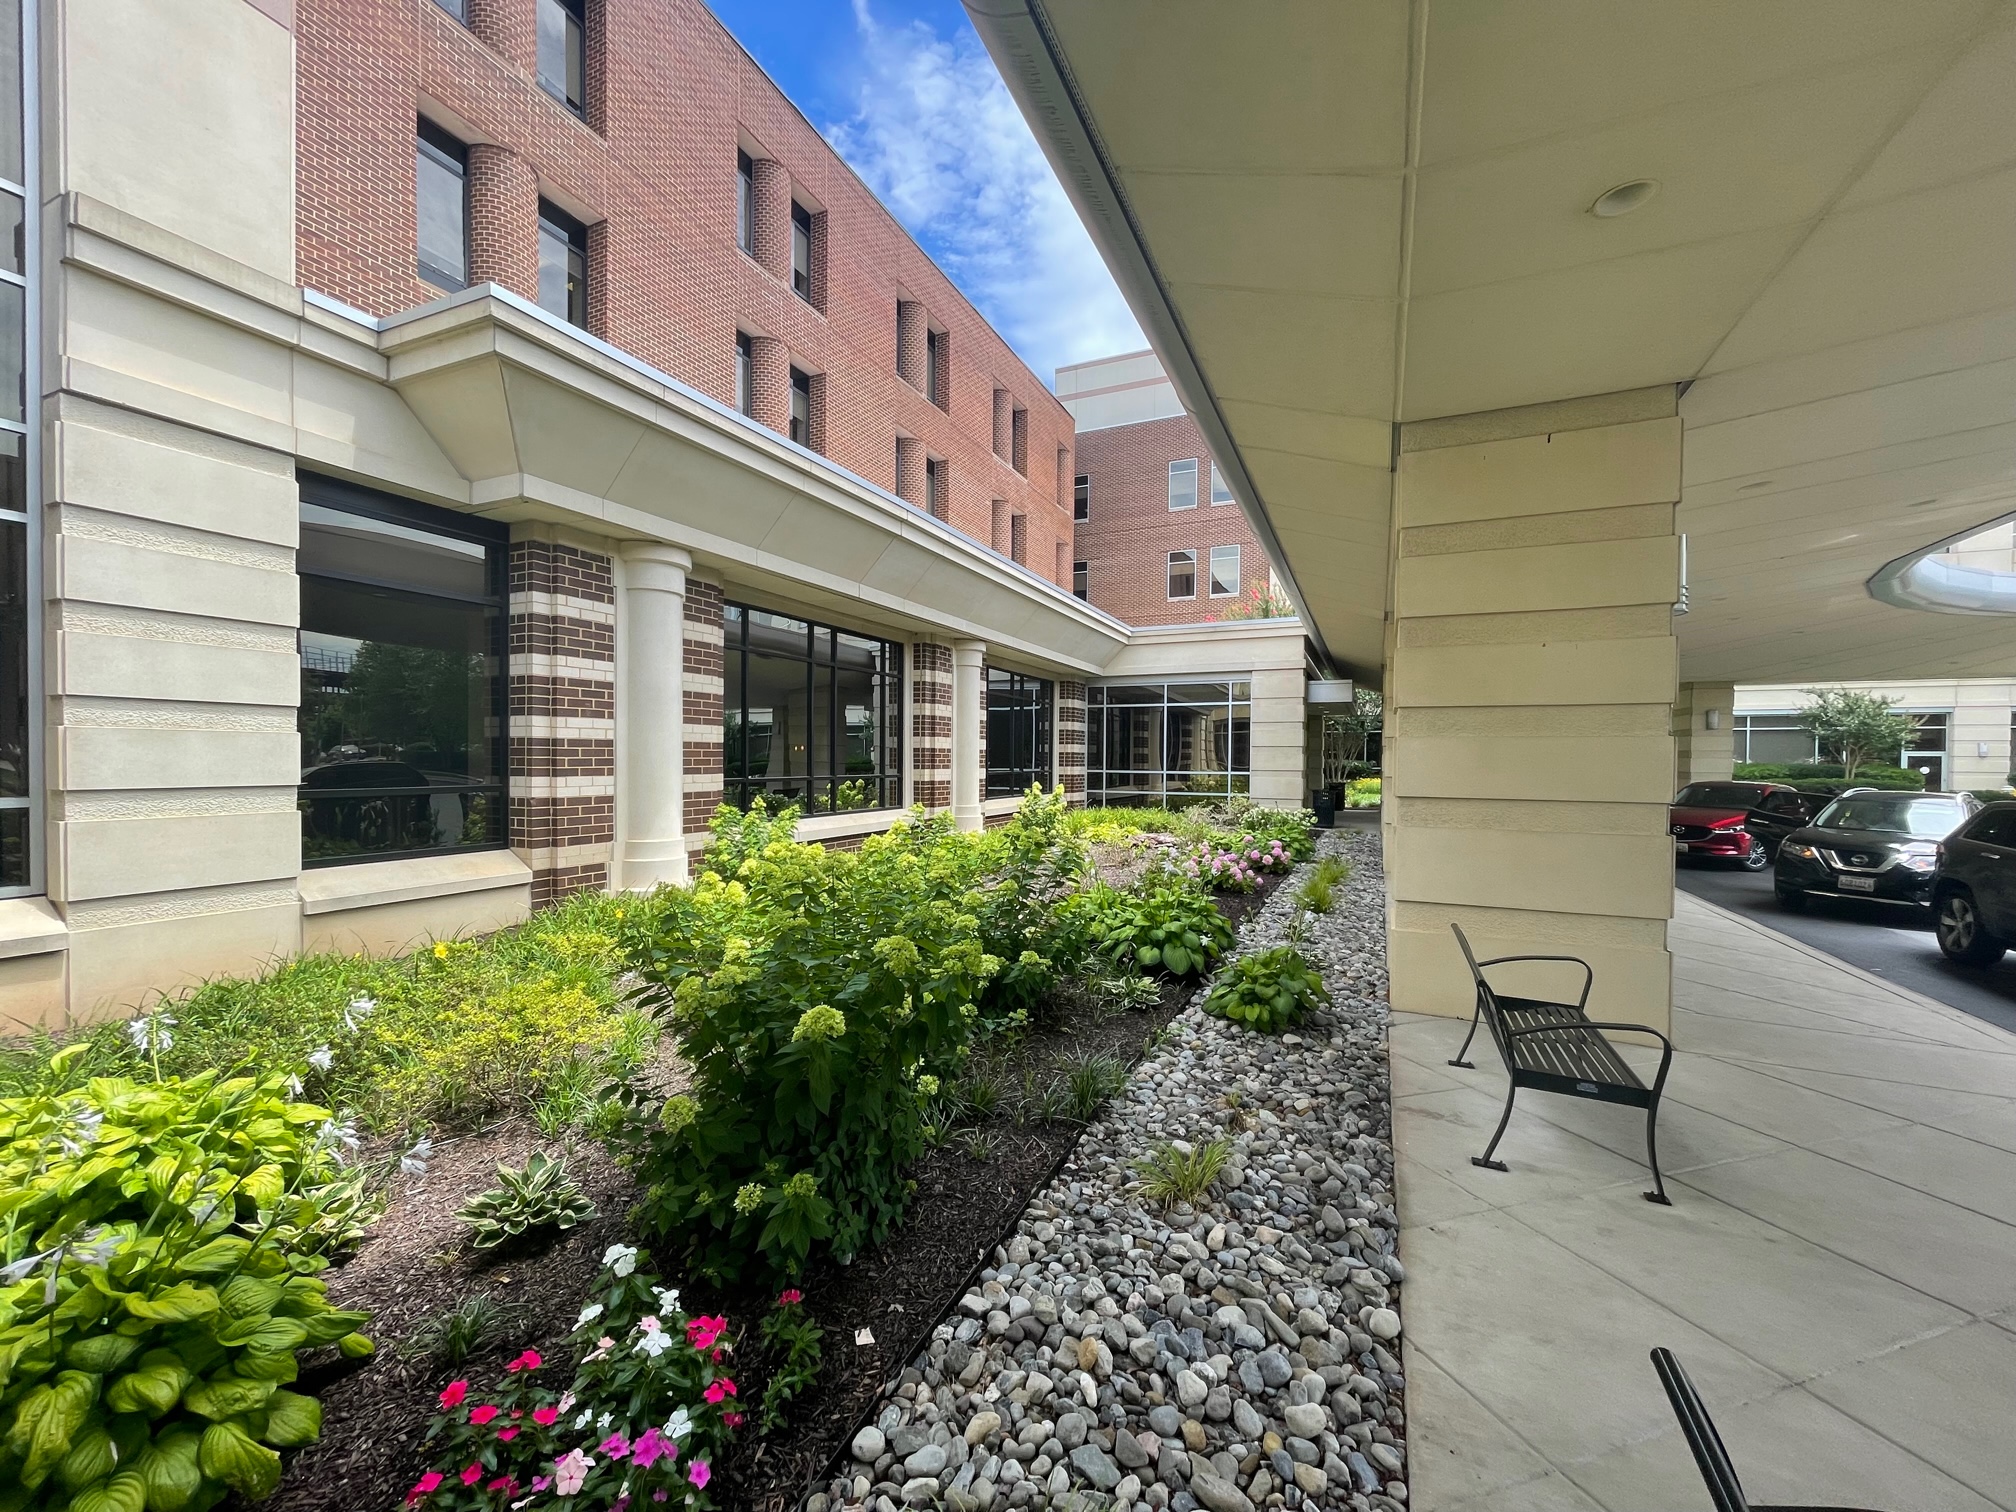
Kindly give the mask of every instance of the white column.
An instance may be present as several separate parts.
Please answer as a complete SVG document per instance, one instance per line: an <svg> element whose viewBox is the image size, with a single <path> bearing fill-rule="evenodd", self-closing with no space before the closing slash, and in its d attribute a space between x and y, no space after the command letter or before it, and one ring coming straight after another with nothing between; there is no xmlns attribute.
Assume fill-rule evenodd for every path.
<svg viewBox="0 0 2016 1512"><path fill-rule="evenodd" d="M617 767L619 802L615 886L625 890L644 890L663 882L685 882L687 875L684 827L683 627L687 574L693 563L686 551L658 542L627 542L619 549L625 568L617 644L620 706Z"/></svg>
<svg viewBox="0 0 2016 1512"><path fill-rule="evenodd" d="M984 713L984 671L985 643L977 640L953 641L952 734L952 808L957 829L976 832L984 827L981 805L981 723Z"/></svg>

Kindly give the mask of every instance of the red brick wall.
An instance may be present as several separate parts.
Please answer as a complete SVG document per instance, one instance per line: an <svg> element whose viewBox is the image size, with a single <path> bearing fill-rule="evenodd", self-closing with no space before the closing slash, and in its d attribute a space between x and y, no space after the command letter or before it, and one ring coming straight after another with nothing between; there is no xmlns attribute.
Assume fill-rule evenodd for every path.
<svg viewBox="0 0 2016 1512"><path fill-rule="evenodd" d="M720 585L689 577L683 615L684 825L687 836L704 834L724 796L724 595Z"/></svg>
<svg viewBox="0 0 2016 1512"><path fill-rule="evenodd" d="M1089 519L1076 525L1075 558L1089 563L1089 602L1133 625L1197 622L1222 617L1237 599L1209 597L1208 551L1211 546L1241 545L1241 596L1267 584L1269 561L1237 504L1210 505L1211 464L1200 428L1186 415L1082 432L1076 437L1075 470L1091 478ZM1172 513L1168 507L1168 464L1187 457L1199 460L1198 507ZM1196 552L1196 598L1172 601L1167 596L1167 555L1176 549Z"/></svg>
<svg viewBox="0 0 2016 1512"><path fill-rule="evenodd" d="M894 492L897 428L952 464L949 524L987 542L992 498L1028 516L1028 561L1047 574L1071 531L1069 495L1060 498L1051 474L1055 447L1072 445L1070 417L697 0L603 0L590 6L590 126L542 91L531 73L533 0L472 0L472 31L427 0L299 0L296 17L298 260L302 283L380 315L439 297L415 276L414 119L420 110L464 141L508 149L542 194L590 225L592 331L725 403L733 403L735 332L774 338L793 364L822 377L823 448L837 463ZM914 300L949 334L948 413L896 375L897 301ZM529 244L515 260L498 237L527 236L524 181L479 174L480 256L517 285L533 262ZM788 281L790 183L807 203L826 270L816 309L794 295ZM759 168L759 263L735 245L736 149L744 136L777 168ZM1028 411L1024 455L1037 463L1033 480L992 454L995 388ZM777 410L759 401L761 418L782 430Z"/></svg>

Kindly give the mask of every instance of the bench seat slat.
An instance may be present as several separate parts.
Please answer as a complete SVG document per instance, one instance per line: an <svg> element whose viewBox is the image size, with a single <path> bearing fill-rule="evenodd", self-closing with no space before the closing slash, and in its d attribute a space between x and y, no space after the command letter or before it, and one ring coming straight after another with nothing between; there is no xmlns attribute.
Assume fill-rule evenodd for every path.
<svg viewBox="0 0 2016 1512"><path fill-rule="evenodd" d="M1574 1006L1500 996L1497 1001L1508 1029L1551 1029L1559 1032L1523 1035L1510 1040L1511 1058L1520 1071L1642 1090L1643 1083L1599 1031L1583 1027L1587 1019Z"/></svg>

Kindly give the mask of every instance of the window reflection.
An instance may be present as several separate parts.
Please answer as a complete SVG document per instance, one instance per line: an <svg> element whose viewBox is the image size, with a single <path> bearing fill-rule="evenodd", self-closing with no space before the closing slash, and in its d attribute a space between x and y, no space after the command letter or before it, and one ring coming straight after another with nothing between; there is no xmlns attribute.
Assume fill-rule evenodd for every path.
<svg viewBox="0 0 2016 1512"><path fill-rule="evenodd" d="M304 861L308 864L498 846L504 841L503 540L470 539L484 524L448 515L434 530L419 522L435 510L306 479L303 488L331 502L304 502L299 567L302 591L300 737ZM376 506L395 519L351 512L337 501Z"/></svg>
<svg viewBox="0 0 2016 1512"><path fill-rule="evenodd" d="M1052 682L990 666L987 670L987 757L985 795L991 797L1021 795L1033 784L1049 787L1052 781L1051 736Z"/></svg>
<svg viewBox="0 0 2016 1512"><path fill-rule="evenodd" d="M1210 801L1250 790L1250 682L1221 682L1110 684L1088 689L1087 772L1088 803L1113 806Z"/></svg>

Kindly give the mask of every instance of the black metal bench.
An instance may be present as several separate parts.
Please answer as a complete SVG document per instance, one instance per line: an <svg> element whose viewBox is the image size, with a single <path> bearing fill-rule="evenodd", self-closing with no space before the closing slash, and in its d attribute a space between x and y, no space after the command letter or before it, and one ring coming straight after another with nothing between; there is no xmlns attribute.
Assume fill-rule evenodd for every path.
<svg viewBox="0 0 2016 1512"><path fill-rule="evenodd" d="M1578 957L1545 955L1506 956L1478 962L1460 926L1450 925L1471 971L1477 996L1470 1032L1452 1066L1475 1069L1466 1057L1480 1022L1487 1024L1510 1077L1504 1113L1486 1151L1471 1164L1502 1172L1509 1168L1492 1157L1508 1126L1517 1090L1523 1088L1647 1109L1646 1144L1656 1190L1643 1194L1650 1201L1669 1206L1656 1154L1656 1117L1674 1049L1668 1037L1642 1024L1590 1021L1584 1012L1593 981L1593 969ZM1574 1004L1507 996L1494 991L1484 975L1484 968L1514 962L1554 962L1578 965L1585 975L1580 995ZM1603 1035L1603 1030L1648 1034L1658 1039L1664 1049L1657 1074L1649 1089Z"/></svg>
<svg viewBox="0 0 2016 1512"><path fill-rule="evenodd" d="M1672 1406L1717 1512L1871 1512L1867 1509L1777 1506L1764 1506L1749 1502L1711 1418L1682 1366L1668 1349L1656 1348L1651 1351L1652 1362Z"/></svg>

